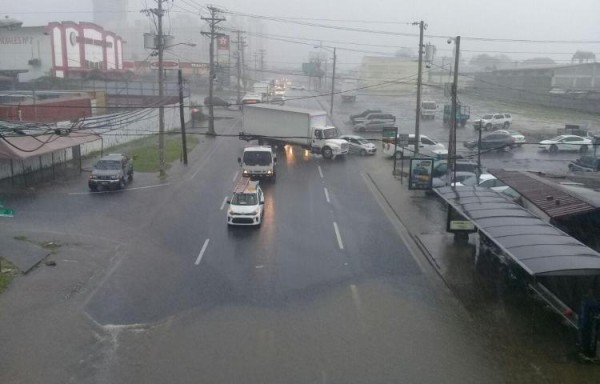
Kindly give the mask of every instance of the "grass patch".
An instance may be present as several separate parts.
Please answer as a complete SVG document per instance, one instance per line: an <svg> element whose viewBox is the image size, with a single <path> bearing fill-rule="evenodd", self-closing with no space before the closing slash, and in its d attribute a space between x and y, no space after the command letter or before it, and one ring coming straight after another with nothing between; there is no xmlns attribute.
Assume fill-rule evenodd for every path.
<svg viewBox="0 0 600 384"><path fill-rule="evenodd" d="M0 256L0 293L2 293L8 286L13 279L19 272L17 268L11 262L6 259Z"/></svg>
<svg viewBox="0 0 600 384"><path fill-rule="evenodd" d="M151 136L112 147L104 151L106 153L124 153L134 158L134 171L139 172L159 172L158 149L158 135L151 135ZM170 164L174 161L182 158L182 154L181 133L169 133L165 135L165 169L170 168ZM197 135L186 135L186 140L188 155L200 141Z"/></svg>

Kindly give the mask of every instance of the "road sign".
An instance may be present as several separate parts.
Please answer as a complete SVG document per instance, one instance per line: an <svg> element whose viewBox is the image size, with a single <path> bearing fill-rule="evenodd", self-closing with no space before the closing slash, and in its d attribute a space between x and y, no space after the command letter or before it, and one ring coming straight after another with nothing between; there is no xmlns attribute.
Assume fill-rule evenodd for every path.
<svg viewBox="0 0 600 384"><path fill-rule="evenodd" d="M385 138L396 138L397 134L397 128L384 128L382 131L382 137Z"/></svg>

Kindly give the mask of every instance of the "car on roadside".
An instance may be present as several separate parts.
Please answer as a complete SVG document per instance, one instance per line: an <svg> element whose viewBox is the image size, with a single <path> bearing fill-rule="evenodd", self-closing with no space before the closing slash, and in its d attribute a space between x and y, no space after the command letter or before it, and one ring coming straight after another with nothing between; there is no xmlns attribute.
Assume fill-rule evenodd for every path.
<svg viewBox="0 0 600 384"><path fill-rule="evenodd" d="M249 93L245 94L241 100L241 104L243 105L248 104L255 104L262 103L262 96L257 94Z"/></svg>
<svg viewBox="0 0 600 384"><path fill-rule="evenodd" d="M353 125L358 119L363 119L368 115L372 113L379 113L383 112L382 110L378 109L367 109L359 113L353 114L350 115L350 121L351 121Z"/></svg>
<svg viewBox="0 0 600 384"><path fill-rule="evenodd" d="M473 125L476 130L483 128L483 130L488 131L502 128L507 129L512 123L512 115L508 113L494 113L484 115L479 119L474 121Z"/></svg>
<svg viewBox="0 0 600 384"><path fill-rule="evenodd" d="M274 95L276 96L272 96L269 102L272 104L285 105L286 100L285 96L281 95Z"/></svg>
<svg viewBox="0 0 600 384"><path fill-rule="evenodd" d="M370 113L364 117L360 117L353 120L354 127L373 121L382 121L387 122L392 124L396 122L396 118L393 114L389 113L381 112L374 113Z"/></svg>
<svg viewBox="0 0 600 384"><path fill-rule="evenodd" d="M573 151L583 153L587 152L592 146L592 140L593 139L576 135L561 135L550 139L541 141L539 144L539 149L543 151L547 151L551 153L556 153L560 151Z"/></svg>
<svg viewBox="0 0 600 384"><path fill-rule="evenodd" d="M375 119L373 120L369 120L362 123L357 124L352 128L356 132L381 132L383 129L396 128L395 122L388 119Z"/></svg>
<svg viewBox="0 0 600 384"><path fill-rule="evenodd" d="M217 96L213 96L212 99L208 95L204 100L204 105L208 106L212 104L214 106L229 107L230 103L222 98Z"/></svg>
<svg viewBox="0 0 600 384"><path fill-rule="evenodd" d="M373 155L376 153L377 149L375 144L369 141L361 136L355 135L343 135L338 138L346 140L349 144L349 152L358 154L362 156L369 155Z"/></svg>
<svg viewBox="0 0 600 384"><path fill-rule="evenodd" d="M525 136L521 133L517 131L513 130L499 130L495 132L506 132L510 134L513 138L516 146L521 147L522 145L527 143Z"/></svg>
<svg viewBox="0 0 600 384"><path fill-rule="evenodd" d="M231 198L227 200L229 207L227 211L227 222L228 226L240 225L241 226L261 226L264 215L264 194L257 181L253 181L248 178L243 178L235 185Z"/></svg>
<svg viewBox="0 0 600 384"><path fill-rule="evenodd" d="M476 173L472 172L464 171L457 171L450 175L451 179L451 185L462 185L461 182L467 179L471 178L476 177ZM437 177L432 177L432 188L436 188L441 187L446 185L446 175L442 175Z"/></svg>
<svg viewBox="0 0 600 384"><path fill-rule="evenodd" d="M455 163L457 172L469 172L477 175L479 167L477 162L472 160L464 159L457 159ZM448 170L448 160L438 160L434 162L432 173L432 177L440 177L446 174ZM482 166L482 172L486 169Z"/></svg>
<svg viewBox="0 0 600 384"><path fill-rule="evenodd" d="M483 151L489 151L493 150L502 151L509 151L516 146L515 140L511 134L507 131L496 131L491 133L487 134L481 138L481 142L480 144L478 138L467 141L466 140L463 144L467 149L472 150L479 149Z"/></svg>
<svg viewBox="0 0 600 384"><path fill-rule="evenodd" d="M488 173L482 173L479 177L475 176L471 178L466 179L456 185L460 185L467 186L477 185L481 187L489 188L497 192L501 192L510 187L493 175Z"/></svg>
<svg viewBox="0 0 600 384"><path fill-rule="evenodd" d="M408 147L395 146L392 142L386 140L382 142L382 151L384 155L395 157L400 160L404 157L413 157L414 150L414 146L416 142L415 135L410 133L408 136ZM420 135L419 154L424 156L433 157L439 156L440 155L434 151L442 150L446 150L444 145L429 137L424 135ZM447 150L446 155L447 157Z"/></svg>
<svg viewBox="0 0 600 384"><path fill-rule="evenodd" d="M579 158L574 161L571 161L568 166L568 169L573 172L600 172L600 158L594 157L596 156L587 155Z"/></svg>
<svg viewBox="0 0 600 384"><path fill-rule="evenodd" d="M95 164L93 169L88 179L88 186L91 191L95 192L102 188L111 190L120 189L124 189L127 183L132 181L134 173L133 166L133 160L123 154L108 154L99 159Z"/></svg>

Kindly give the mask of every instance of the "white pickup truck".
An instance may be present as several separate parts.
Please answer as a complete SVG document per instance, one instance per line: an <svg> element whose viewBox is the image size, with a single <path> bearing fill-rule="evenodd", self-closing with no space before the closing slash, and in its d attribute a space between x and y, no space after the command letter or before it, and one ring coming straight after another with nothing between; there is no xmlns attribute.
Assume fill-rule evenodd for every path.
<svg viewBox="0 0 600 384"><path fill-rule="evenodd" d="M484 115L479 119L474 121L474 130L482 129L486 131L500 129L507 129L512 123L512 118L511 114L507 113L496 113L492 114L488 114Z"/></svg>

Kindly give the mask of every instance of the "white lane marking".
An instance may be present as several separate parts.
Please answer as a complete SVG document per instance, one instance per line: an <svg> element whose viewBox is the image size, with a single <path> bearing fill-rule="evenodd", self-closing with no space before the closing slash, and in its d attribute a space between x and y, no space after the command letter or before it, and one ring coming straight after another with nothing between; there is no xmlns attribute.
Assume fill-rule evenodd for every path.
<svg viewBox="0 0 600 384"><path fill-rule="evenodd" d="M236 172L232 181L234 182L238 179L239 171L240 170L236 171Z"/></svg>
<svg viewBox="0 0 600 384"><path fill-rule="evenodd" d="M172 183L165 183L163 184L153 185L141 187L137 187L127 188L123 190L118 190L110 191L110 190L94 192L76 192L68 193L68 195L86 195L93 194L110 193L123 192L137 190L147 189L161 187L170 185Z"/></svg>
<svg viewBox="0 0 600 384"><path fill-rule="evenodd" d="M202 248L196 260L195 265L199 265L202 259L204 252L205 252L208 245L210 239L206 239Z"/></svg>
<svg viewBox="0 0 600 384"><path fill-rule="evenodd" d="M338 226L336 222L333 222L334 229L337 239L339 248L343 250L344 248L341 237L338 227Z"/></svg>
<svg viewBox="0 0 600 384"><path fill-rule="evenodd" d="M256 269L260 269L264 268L264 265L256 265L255 267Z"/></svg>
<svg viewBox="0 0 600 384"><path fill-rule="evenodd" d="M321 178L325 178L324 177L322 170L320 166L318 166L318 170Z"/></svg>
<svg viewBox="0 0 600 384"><path fill-rule="evenodd" d="M327 188L324 188L325 195L327 203L330 203L330 200Z"/></svg>
<svg viewBox="0 0 600 384"><path fill-rule="evenodd" d="M227 202L228 196L225 196L225 197L220 208L220 210L223 210L224 207Z"/></svg>

